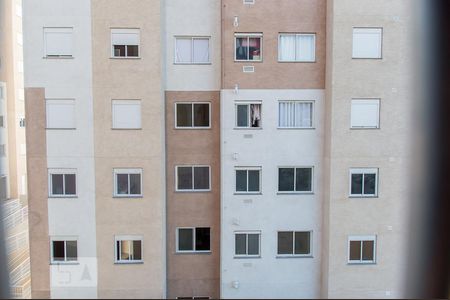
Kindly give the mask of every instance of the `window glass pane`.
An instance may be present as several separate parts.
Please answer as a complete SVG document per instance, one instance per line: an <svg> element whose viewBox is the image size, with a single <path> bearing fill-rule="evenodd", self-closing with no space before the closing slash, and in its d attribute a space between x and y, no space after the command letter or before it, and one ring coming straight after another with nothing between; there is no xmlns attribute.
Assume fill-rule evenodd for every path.
<svg viewBox="0 0 450 300"><path fill-rule="evenodd" d="M376 193L376 174L364 174L364 194L367 195L375 195Z"/></svg>
<svg viewBox="0 0 450 300"><path fill-rule="evenodd" d="M359 241L350 241L350 251L349 256L350 254L350 260L353 261L353 260L357 261L361 260L361 242Z"/></svg>
<svg viewBox="0 0 450 300"><path fill-rule="evenodd" d="M53 174L51 175L52 179L52 194L55 195L63 195L63 179L64 175L60 174Z"/></svg>
<svg viewBox="0 0 450 300"><path fill-rule="evenodd" d="M278 254L293 254L293 232L278 232Z"/></svg>
<svg viewBox="0 0 450 300"><path fill-rule="evenodd" d="M248 178L249 176L248 183L248 191L251 192L256 192L260 191L260 171L258 170L249 170L248 173Z"/></svg>
<svg viewBox="0 0 450 300"><path fill-rule="evenodd" d="M188 104L177 104L177 127L191 127L192 125L192 104L190 103Z"/></svg>
<svg viewBox="0 0 450 300"><path fill-rule="evenodd" d="M261 38L250 38L249 41L249 60L261 60Z"/></svg>
<svg viewBox="0 0 450 300"><path fill-rule="evenodd" d="M247 171L245 170L236 170L236 191L239 192L246 192L247 190Z"/></svg>
<svg viewBox="0 0 450 300"><path fill-rule="evenodd" d="M194 38L193 42L194 54L194 63L208 63L209 61L209 39L205 38L201 39L202 38Z"/></svg>
<svg viewBox="0 0 450 300"><path fill-rule="evenodd" d="M199 189L203 190L204 189L209 189L210 185L209 184L209 167L194 167L194 189L198 190Z"/></svg>
<svg viewBox="0 0 450 300"><path fill-rule="evenodd" d="M193 239L193 229L179 229L178 234L178 250L183 251L192 251L194 250Z"/></svg>
<svg viewBox="0 0 450 300"><path fill-rule="evenodd" d="M310 232L296 232L295 235L295 245L294 254L298 254L303 255L310 254Z"/></svg>
<svg viewBox="0 0 450 300"><path fill-rule="evenodd" d="M250 107L250 122L251 122L250 126L256 128L262 127L261 126L261 104L251 104Z"/></svg>
<svg viewBox="0 0 450 300"><path fill-rule="evenodd" d="M209 104L194 104L194 126L197 127L207 127L210 125L209 122Z"/></svg>
<svg viewBox="0 0 450 300"><path fill-rule="evenodd" d="M308 191L312 191L312 169L310 168L297 168L296 171L296 191L303 191L307 192Z"/></svg>
<svg viewBox="0 0 450 300"><path fill-rule="evenodd" d="M130 174L130 194L135 195L140 195L141 193L141 174Z"/></svg>
<svg viewBox="0 0 450 300"><path fill-rule="evenodd" d="M281 35L280 38L280 42L279 57L280 61L295 61L296 55L296 40L295 35Z"/></svg>
<svg viewBox="0 0 450 300"><path fill-rule="evenodd" d="M124 45L114 45L114 56L117 57L125 57L126 53L126 49L125 51L126 46Z"/></svg>
<svg viewBox="0 0 450 300"><path fill-rule="evenodd" d="M129 241L121 241L121 260L131 260L131 242Z"/></svg>
<svg viewBox="0 0 450 300"><path fill-rule="evenodd" d="M248 234L248 255L259 255L259 234Z"/></svg>
<svg viewBox="0 0 450 300"><path fill-rule="evenodd" d="M362 254L362 260L365 261L373 261L374 259L374 241L363 241Z"/></svg>
<svg viewBox="0 0 450 300"><path fill-rule="evenodd" d="M117 194L120 195L124 195L128 194L128 174L116 174L117 182Z"/></svg>
<svg viewBox="0 0 450 300"><path fill-rule="evenodd" d="M128 45L127 48L127 56L130 57L138 57L139 55L139 46L135 45Z"/></svg>
<svg viewBox="0 0 450 300"><path fill-rule="evenodd" d="M137 240L136 240L134 241L133 242L133 256L134 260L141 260L142 258L142 252L141 241Z"/></svg>
<svg viewBox="0 0 450 300"><path fill-rule="evenodd" d="M249 126L248 113L248 105L237 105L237 126L240 127L247 127Z"/></svg>
<svg viewBox="0 0 450 300"><path fill-rule="evenodd" d="M64 241L53 241L53 260L56 261L63 261L65 260L64 247Z"/></svg>
<svg viewBox="0 0 450 300"><path fill-rule="evenodd" d="M64 175L65 179L65 194L68 195L75 195L76 193L76 175L74 174L66 174Z"/></svg>
<svg viewBox="0 0 450 300"><path fill-rule="evenodd" d="M362 194L362 181L363 175L361 174L352 174L351 177L351 194L354 195L358 195Z"/></svg>
<svg viewBox="0 0 450 300"><path fill-rule="evenodd" d="M177 38L176 41L176 57L175 59L177 63L191 63L192 61L192 42L191 38Z"/></svg>
<svg viewBox="0 0 450 300"><path fill-rule="evenodd" d="M245 37L241 38L236 38L236 60L248 60L248 39Z"/></svg>
<svg viewBox="0 0 450 300"><path fill-rule="evenodd" d="M196 251L209 251L210 249L210 228L196 228Z"/></svg>
<svg viewBox="0 0 450 300"><path fill-rule="evenodd" d="M180 190L189 190L193 189L192 167L178 167L177 170L178 176L177 181L178 179L178 187L176 187Z"/></svg>
<svg viewBox="0 0 450 300"><path fill-rule="evenodd" d="M279 168L279 191L294 191L294 168Z"/></svg>
<svg viewBox="0 0 450 300"><path fill-rule="evenodd" d="M68 241L67 240L66 245L67 261L76 261L77 259L77 241Z"/></svg>
<svg viewBox="0 0 450 300"><path fill-rule="evenodd" d="M247 252L246 247L247 249L246 240L246 234L235 234L235 254L238 255L243 255L247 254Z"/></svg>
<svg viewBox="0 0 450 300"><path fill-rule="evenodd" d="M297 35L297 47L296 60L299 61L314 61L315 57L315 53L314 36L312 35Z"/></svg>

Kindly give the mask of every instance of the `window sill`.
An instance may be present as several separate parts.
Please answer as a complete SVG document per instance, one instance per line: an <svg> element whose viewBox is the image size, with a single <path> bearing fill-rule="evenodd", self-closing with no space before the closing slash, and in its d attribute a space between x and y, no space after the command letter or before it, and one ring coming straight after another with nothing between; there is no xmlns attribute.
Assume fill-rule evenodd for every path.
<svg viewBox="0 0 450 300"><path fill-rule="evenodd" d="M208 255L212 254L212 251L208 250L210 251L176 251L175 254L178 255Z"/></svg>
<svg viewBox="0 0 450 300"><path fill-rule="evenodd" d="M110 59L117 60L139 60L142 58L140 57L110 57Z"/></svg>
<svg viewBox="0 0 450 300"><path fill-rule="evenodd" d="M116 131L139 131L143 129L141 128L111 128L111 130Z"/></svg>
<svg viewBox="0 0 450 300"><path fill-rule="evenodd" d="M358 199L367 198L378 198L378 195L370 195L366 196L362 195L349 195L348 198L352 199L356 199L360 198Z"/></svg>
<svg viewBox="0 0 450 300"><path fill-rule="evenodd" d="M81 264L77 261L73 261L75 262L50 262L50 265L56 265L54 266L61 265L79 265Z"/></svg>
<svg viewBox="0 0 450 300"><path fill-rule="evenodd" d="M257 255L253 256L249 255L250 256L238 256L240 255L236 256L236 255L232 258L237 259L260 259L262 258L261 255Z"/></svg>
<svg viewBox="0 0 450 300"><path fill-rule="evenodd" d="M49 195L48 198L51 199L75 199L79 197L76 195L73 196L69 195L60 195L62 196L56 195Z"/></svg>
<svg viewBox="0 0 450 300"><path fill-rule="evenodd" d="M185 63L175 62L172 64L177 65L181 65L179 66L184 65L212 65L212 63L211 62L207 62L201 63L202 62L196 63Z"/></svg>
<svg viewBox="0 0 450 300"><path fill-rule="evenodd" d="M143 195L126 195L122 196L118 195L113 195L113 198L118 199L136 199L143 198Z"/></svg>
<svg viewBox="0 0 450 300"><path fill-rule="evenodd" d="M211 128L211 126L207 127L174 127L175 130L210 130Z"/></svg>
<svg viewBox="0 0 450 300"><path fill-rule="evenodd" d="M234 130L261 130L264 128L260 127L234 127Z"/></svg>
<svg viewBox="0 0 450 300"><path fill-rule="evenodd" d="M144 261L140 260L142 261L115 261L114 264L117 265L129 265L144 264Z"/></svg>
<svg viewBox="0 0 450 300"><path fill-rule="evenodd" d="M277 255L276 257L277 259L281 259L298 258L314 258L313 255Z"/></svg>
<svg viewBox="0 0 450 300"><path fill-rule="evenodd" d="M262 195L262 192L235 192L234 195L239 196L243 196Z"/></svg>
<svg viewBox="0 0 450 300"><path fill-rule="evenodd" d="M210 190L175 190L176 193L209 193L212 191Z"/></svg>
<svg viewBox="0 0 450 300"><path fill-rule="evenodd" d="M277 192L277 195L314 195L314 192Z"/></svg>
<svg viewBox="0 0 450 300"><path fill-rule="evenodd" d="M350 130L380 130L380 127L350 127Z"/></svg>
<svg viewBox="0 0 450 300"><path fill-rule="evenodd" d="M369 262L348 262L347 265L376 265L376 262L372 262L373 261Z"/></svg>
<svg viewBox="0 0 450 300"><path fill-rule="evenodd" d="M76 128L46 128L46 130L52 130L50 131L57 130L66 130L64 131L76 130Z"/></svg>
<svg viewBox="0 0 450 300"><path fill-rule="evenodd" d="M378 58L374 57L352 57L352 60L383 60L383 58L381 57Z"/></svg>
<svg viewBox="0 0 450 300"><path fill-rule="evenodd" d="M278 130L314 130L317 128L313 127L277 127Z"/></svg>
<svg viewBox="0 0 450 300"><path fill-rule="evenodd" d="M317 61L316 60L310 61L282 61L278 60L278 63L286 64L287 63L297 63L295 64L300 63L317 63Z"/></svg>
<svg viewBox="0 0 450 300"><path fill-rule="evenodd" d="M43 59L56 60L60 59L65 60L75 59L74 58L73 56L44 56Z"/></svg>
<svg viewBox="0 0 450 300"><path fill-rule="evenodd" d="M253 63L263 63L263 60L234 60L235 63L248 63L246 64Z"/></svg>

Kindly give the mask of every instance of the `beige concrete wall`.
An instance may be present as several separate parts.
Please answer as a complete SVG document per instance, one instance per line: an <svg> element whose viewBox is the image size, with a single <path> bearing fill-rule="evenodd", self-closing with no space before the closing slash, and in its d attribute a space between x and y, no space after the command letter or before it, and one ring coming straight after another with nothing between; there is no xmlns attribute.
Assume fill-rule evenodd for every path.
<svg viewBox="0 0 450 300"><path fill-rule="evenodd" d="M168 268L167 281L169 298L201 296L208 296L215 299L220 297L219 283L220 269L220 92L166 92L166 140L167 162L166 176L167 180L167 258ZM175 166L184 164L211 165L211 192L191 193L175 192ZM194 102L196 101L211 102L211 128L194 130L184 129L175 129L175 102ZM211 253L203 254L176 254L176 227L211 227Z"/></svg>
<svg viewBox="0 0 450 300"><path fill-rule="evenodd" d="M32 291L32 298L50 298L50 285L49 258L50 254L49 243L48 217L47 160L46 129L46 122L45 91L43 88L26 88L26 115L27 123L26 132L28 151L27 163L28 169L28 174L33 174L28 178L29 202L29 227Z"/></svg>
<svg viewBox="0 0 450 300"><path fill-rule="evenodd" d="M8 140L7 145L9 192L9 198L18 198L21 193L21 179L22 175L26 174L26 170L25 156L20 155L20 145L25 143L25 133L23 129L19 127L18 118L19 114L24 114L24 102L18 100L17 90L19 86L23 88L23 74L19 74L18 66L18 62L23 60L21 47L17 42L17 35L22 32L21 19L16 14L16 4L19 2L12 1L2 1L0 5L0 58L1 62L0 67L0 81L7 83L5 93L7 117L6 122Z"/></svg>
<svg viewBox="0 0 450 300"><path fill-rule="evenodd" d="M165 265L164 267L164 183L163 120L164 116L163 99L161 91L160 0L143 1L137 0L92 0L93 78L95 158L96 178L96 212L97 234L98 276L98 296L102 298L160 298L164 296ZM111 130L111 99L142 99L142 130ZM140 59L111 59L111 49L110 28L141 28ZM113 198L113 168L143 168L142 198L126 199ZM114 265L114 235L142 235L144 239L143 264L131 265Z"/></svg>
<svg viewBox="0 0 450 300"><path fill-rule="evenodd" d="M324 257L323 296L333 298L397 298L403 296L402 291L405 267L405 238L407 234L406 219L408 211L408 177L410 125L409 121L412 104L409 79L411 62L409 35L410 1L404 0L399 1L339 0L328 2L328 34L327 45L328 49L327 64L327 137L326 156L329 188L326 192L325 221L329 231L325 233ZM382 60L364 59L352 59L352 27L383 27L383 56ZM366 130L350 130L351 98L381 98L380 129ZM349 168L379 168L378 198L349 198ZM347 239L349 235L377 235L376 264L366 265L347 265L348 252Z"/></svg>
<svg viewBox="0 0 450 300"><path fill-rule="evenodd" d="M223 71L222 87L226 89L233 88L237 83L241 89L323 89L325 84L325 54L326 0L273 0L255 1L255 5L244 5L242 0L222 0L222 41ZM283 32L304 33L316 33L316 63L296 63L278 62L278 35ZM234 62L234 33L263 33L263 62ZM255 73L243 73L242 66L255 66ZM239 26L234 28L233 23L235 15L239 17Z"/></svg>

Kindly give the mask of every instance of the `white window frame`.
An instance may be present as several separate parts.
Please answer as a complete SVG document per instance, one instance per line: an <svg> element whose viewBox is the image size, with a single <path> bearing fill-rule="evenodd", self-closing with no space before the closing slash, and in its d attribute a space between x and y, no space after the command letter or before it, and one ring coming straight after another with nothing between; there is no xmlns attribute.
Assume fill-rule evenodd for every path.
<svg viewBox="0 0 450 300"><path fill-rule="evenodd" d="M315 173L314 166L278 166L277 169L277 180L278 178L277 185L278 194L314 194L314 183ZM279 169L282 169L280 168L285 168L294 169L294 191L279 191L279 180L280 182L279 173ZM296 181L296 169L311 169L311 191L295 191Z"/></svg>
<svg viewBox="0 0 450 300"><path fill-rule="evenodd" d="M363 27L353 27L352 30L352 59L361 60L359 59L379 60L383 59L383 48L384 32L384 28L382 27L369 27L371 26L366 27L362 26ZM380 30L380 42L379 57L359 57L354 55L354 50L355 44L354 46L355 41L354 40L355 34L355 30L359 30L357 29L376 30Z"/></svg>
<svg viewBox="0 0 450 300"><path fill-rule="evenodd" d="M182 102L175 102L175 109L174 107L175 114L174 121L175 125L175 129L194 130L192 129L198 130L207 129L211 129L211 118L212 120L211 111L211 102L205 101L192 102L188 101L186 102L180 101ZM194 115L194 104L208 104L209 112L209 125L207 126L195 126ZM191 109L192 125L190 126L178 126L177 121L177 105L179 104L191 104Z"/></svg>
<svg viewBox="0 0 450 300"><path fill-rule="evenodd" d="M277 128L280 129L315 129L315 100L278 100L278 119ZM280 126L280 104L283 103L287 103L285 102L302 103L310 103L311 105L311 126L304 126L290 127L286 127Z"/></svg>
<svg viewBox="0 0 450 300"><path fill-rule="evenodd" d="M279 33L278 38L278 62L285 63L315 63L316 61L316 33L289 33L283 32L285 33ZM314 52L313 58L310 60L281 60L281 37L286 35L295 36L313 36L313 43L314 49L313 54ZM297 40L296 38L295 51L297 55L298 49Z"/></svg>
<svg viewBox="0 0 450 300"><path fill-rule="evenodd" d="M240 194L262 194L262 167L258 166L259 167L244 167L238 166L240 167L235 167L235 188L234 190L235 194L239 195ZM247 191L237 191L236 178L237 173L238 169L240 171L247 171L247 187ZM259 191L248 191L249 177L249 173L248 171L259 171Z"/></svg>
<svg viewBox="0 0 450 300"><path fill-rule="evenodd" d="M212 183L211 180L211 166L209 165L176 165L175 168L175 191L178 192L210 192ZM196 189L194 188L195 184L195 179L194 168L197 167L208 167L209 173L209 189ZM192 169L192 179L193 185L192 189L178 189L178 168L180 167L191 167Z"/></svg>
<svg viewBox="0 0 450 300"><path fill-rule="evenodd" d="M174 64L179 65L207 65L211 64L211 37L209 36L174 36ZM191 39L191 58L190 62L178 62L177 59L177 40L180 39ZM194 40L197 39L204 40L208 39L208 62L194 62Z"/></svg>
<svg viewBox="0 0 450 300"><path fill-rule="evenodd" d="M351 105L350 124L350 128L353 129L380 129L380 125L381 105L381 99L379 98L352 98L351 101ZM357 102L359 102L362 104L366 103L367 104L372 104L376 102L378 106L377 117L378 118L377 122L377 126L354 126L352 122L353 122L353 104Z"/></svg>
<svg viewBox="0 0 450 300"><path fill-rule="evenodd" d="M211 299L211 297L207 296L195 296L189 297L177 296L176 299L187 299L185 300L190 299L194 300L197 299Z"/></svg>
<svg viewBox="0 0 450 300"><path fill-rule="evenodd" d="M277 242L276 257L281 258L294 258L298 257L300 258L304 257L311 258L313 257L313 231L311 230L277 230L277 238L276 240ZM292 249L293 253L291 254L278 254L278 234L281 232L293 232L293 242ZM304 233L309 232L309 246L310 250L308 254L295 254L295 234L296 232L300 232Z"/></svg>
<svg viewBox="0 0 450 300"><path fill-rule="evenodd" d="M139 28L110 28L110 40L111 46L110 44L111 50L111 58L116 59L140 59L141 57L141 29ZM128 56L127 50L128 51L127 47L125 47L125 56L115 56L115 53L114 48L115 44L113 42L113 33L124 32L125 32L128 31L132 34L137 32L138 36L138 44L137 42L138 50L138 56ZM135 46L131 44L129 45L123 45L126 46Z"/></svg>
<svg viewBox="0 0 450 300"><path fill-rule="evenodd" d="M134 168L130 169L124 168L114 168L113 171L113 189L114 187L113 193L113 197L116 198L139 198L143 197L143 169L141 168ZM118 194L117 191L117 175L120 174L127 174L128 176L128 194ZM140 194L130 194L130 175L132 174L139 174L140 176Z"/></svg>
<svg viewBox="0 0 450 300"><path fill-rule="evenodd" d="M114 263L117 264L142 264L144 261L144 245L143 236L139 235L116 235L114 239ZM139 241L141 242L141 259L139 260L128 260L116 259L118 258L117 247L117 243L122 241L126 241L130 242ZM119 247L121 250L121 243L119 243ZM131 243L132 248L133 247L133 243Z"/></svg>
<svg viewBox="0 0 450 300"><path fill-rule="evenodd" d="M210 226L208 227L209 226L202 227L204 226L199 226L197 227L176 227L176 253L211 253L212 243L211 244L212 238L212 231ZM196 228L209 228L210 230L210 250L196 250ZM191 229L193 233L192 235L193 241L193 250L179 250L179 230L181 229Z"/></svg>
<svg viewBox="0 0 450 300"><path fill-rule="evenodd" d="M78 245L79 245L77 236L51 236L50 239L50 264L54 265L63 264L68 264L66 265L74 264L78 264L79 262L79 249ZM62 261L54 260L53 245L53 241L57 241L64 242L64 261ZM67 245L66 245L68 241L72 242L75 241L77 245L77 259L75 260L67 260Z"/></svg>
<svg viewBox="0 0 450 300"><path fill-rule="evenodd" d="M64 169L57 169L51 168L49 169L48 170L48 197L51 198L77 198L78 196L78 180L77 169L72 168ZM53 187L52 175L63 175L63 190L64 194L60 195L56 194L55 196L52 192L53 190L52 186ZM65 192L65 175L75 175L75 194L73 195L66 195Z"/></svg>
<svg viewBox="0 0 450 300"><path fill-rule="evenodd" d="M261 235L262 235L261 231L234 231L234 258L261 258ZM258 246L259 246L257 255L249 255L248 252L248 235L251 234L257 234L258 236ZM246 254L236 254L236 235L238 234L245 234L246 236Z"/></svg>
<svg viewBox="0 0 450 300"><path fill-rule="evenodd" d="M44 58L63 59L69 59L74 58L74 27L66 27L62 26L64 27L43 27L43 56ZM72 47L71 52L73 52L69 55L67 54L59 55L48 55L47 50L47 35L46 37L47 32L52 30L57 30L66 33L70 33L72 36Z"/></svg>
<svg viewBox="0 0 450 300"><path fill-rule="evenodd" d="M76 130L77 128L77 103L75 99L73 98L47 98L45 99L46 111L46 130ZM65 102L68 103L66 105L73 105L73 109L74 125L73 127L60 127L62 126L56 127L49 127L49 120L48 122L49 114L49 104L51 105L57 103L63 104L60 102ZM70 104L68 104L69 102L73 102Z"/></svg>
<svg viewBox="0 0 450 300"><path fill-rule="evenodd" d="M235 33L234 36L234 61L237 62L247 62L245 63L252 62L263 62L263 33ZM245 38L245 37L249 39L250 38L260 38L260 59L258 60L249 60L251 59L243 60L239 60L236 58L236 54L237 38Z"/></svg>
<svg viewBox="0 0 450 300"><path fill-rule="evenodd" d="M126 99L128 100L120 99L112 99L111 103L112 115L112 123L111 125L113 130L137 130L142 129L142 101L139 99ZM116 105L137 105L138 103L140 111L139 120L139 126L137 127L131 127L127 128L121 127L115 127L115 121L116 117L114 107Z"/></svg>
<svg viewBox="0 0 450 300"><path fill-rule="evenodd" d="M379 169L377 168L350 168L349 173L349 198L374 198L378 197L379 175ZM351 193L352 183L352 175L354 174L361 174L363 175L362 186L362 190L364 193L364 175L367 174L375 174L375 194L353 194Z"/></svg>
<svg viewBox="0 0 450 300"><path fill-rule="evenodd" d="M376 264L377 262L376 252L377 246L377 236L375 235L350 235L352 236L348 236L347 249L347 263L350 264ZM362 252L363 242L365 241L372 241L374 242L373 251L373 260L371 261L363 261L362 258ZM361 242L360 255L361 259L359 260L350 260L350 242L352 241L357 241Z"/></svg>
<svg viewBox="0 0 450 300"><path fill-rule="evenodd" d="M242 129L249 130L259 130L263 128L263 108L262 101L258 100L256 101L235 101L235 128L233 129L239 129L244 130ZM250 105L260 105L261 109L261 114L260 127L251 127L251 116ZM248 106L248 122L247 126L238 126L238 106L240 105L244 105Z"/></svg>

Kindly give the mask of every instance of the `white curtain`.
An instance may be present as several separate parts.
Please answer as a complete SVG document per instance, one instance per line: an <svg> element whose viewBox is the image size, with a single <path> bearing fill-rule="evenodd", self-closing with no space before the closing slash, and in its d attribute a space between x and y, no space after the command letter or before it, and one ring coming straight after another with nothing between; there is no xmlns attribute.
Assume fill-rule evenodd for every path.
<svg viewBox="0 0 450 300"><path fill-rule="evenodd" d="M296 60L299 61L314 61L315 59L315 40L314 35L297 35L296 39L297 41L297 53Z"/></svg>
<svg viewBox="0 0 450 300"><path fill-rule="evenodd" d="M193 62L196 63L208 63L209 61L209 39L203 38L195 38L193 41Z"/></svg>
<svg viewBox="0 0 450 300"><path fill-rule="evenodd" d="M301 102L295 101L290 101L286 102L280 102L279 107L279 127L292 128L307 128L312 126L312 103Z"/></svg>
<svg viewBox="0 0 450 300"><path fill-rule="evenodd" d="M280 38L279 61L295 61L296 59L296 36L294 35L281 35Z"/></svg>
<svg viewBox="0 0 450 300"><path fill-rule="evenodd" d="M192 59L192 39L190 38L177 38L176 41L176 62L179 63L190 63Z"/></svg>

